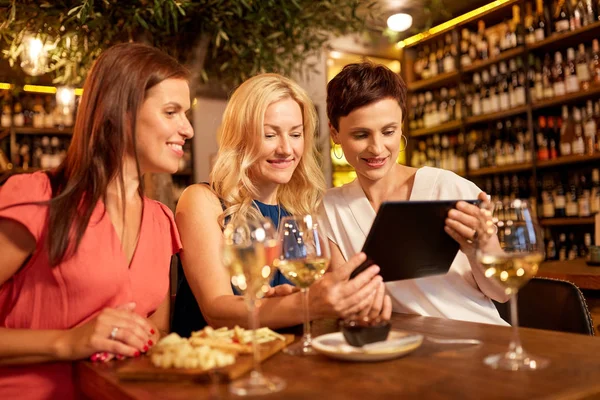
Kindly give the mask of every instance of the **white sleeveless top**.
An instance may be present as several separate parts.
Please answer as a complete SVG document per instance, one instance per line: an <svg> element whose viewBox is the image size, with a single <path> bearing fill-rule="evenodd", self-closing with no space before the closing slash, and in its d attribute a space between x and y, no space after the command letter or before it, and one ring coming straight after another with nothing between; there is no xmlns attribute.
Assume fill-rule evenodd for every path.
<svg viewBox="0 0 600 400"><path fill-rule="evenodd" d="M447 274L417 279L391 282L386 282L386 288L392 299L394 312L406 313L500 325L508 325L499 315L491 300L480 291L473 276L470 264L465 254L460 249ZM337 244L343 256L347 260L361 250L376 215L357 179L341 187L329 189L324 198L320 211L320 218L326 234L330 240ZM424 166L417 171L410 200L441 200L476 199L481 190L473 183L449 171Z"/></svg>

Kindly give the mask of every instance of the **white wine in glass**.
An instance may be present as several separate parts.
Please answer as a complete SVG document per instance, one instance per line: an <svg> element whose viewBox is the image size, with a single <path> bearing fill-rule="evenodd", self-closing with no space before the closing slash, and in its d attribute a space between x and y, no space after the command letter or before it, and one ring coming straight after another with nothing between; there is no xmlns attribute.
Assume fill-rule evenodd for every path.
<svg viewBox="0 0 600 400"><path fill-rule="evenodd" d="M280 391L286 386L285 381L277 377L264 375L260 369L259 346L256 339L256 331L259 326L257 300L262 299L269 288L270 280L274 272L273 262L279 252L279 244L277 238L277 233L270 220L253 218L243 221L235 221L228 224L224 232L223 261L230 273L232 285L244 296L249 312L249 325L252 330L252 341L254 364L249 377L232 382L229 387L230 392L236 395L245 396L263 395Z"/></svg>
<svg viewBox="0 0 600 400"><path fill-rule="evenodd" d="M297 343L284 349L285 353L295 355L310 355L315 354L311 344L312 340L310 327L309 304L309 287L324 275L329 266L330 256L328 239L323 234L317 221L311 214L297 217L285 217L280 221L279 238L281 245L281 253L279 257L274 263L286 278L300 288L302 293L304 318L302 339Z"/></svg>
<svg viewBox="0 0 600 400"><path fill-rule="evenodd" d="M530 279L536 275L540 264L544 258L544 243L540 227L526 200L515 199L507 203L497 202L493 205L493 210L488 209L488 232L484 233L478 242L477 257L484 269L485 276L495 282L509 297L512 329L513 335L507 352L486 357L484 363L492 368L510 370L531 370L542 369L548 365L548 360L540 357L535 357L525 352L521 345L518 328L517 293ZM484 203L482 207L490 207Z"/></svg>

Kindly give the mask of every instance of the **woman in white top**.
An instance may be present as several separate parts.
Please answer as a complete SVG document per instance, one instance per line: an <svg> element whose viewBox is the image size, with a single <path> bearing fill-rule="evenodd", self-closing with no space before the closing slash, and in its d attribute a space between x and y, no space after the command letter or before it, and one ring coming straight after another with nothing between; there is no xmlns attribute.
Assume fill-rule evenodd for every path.
<svg viewBox="0 0 600 400"><path fill-rule="evenodd" d="M406 110L406 86L401 78L386 67L365 62L346 66L327 86L327 108L331 137L335 143L340 145L347 160L356 170L358 179L342 187L330 189L326 194L321 209L323 222L332 246L332 266L341 264L361 250L379 207L383 201L479 199L487 202L487 197L475 184L448 171L427 167L419 169L401 165L395 162L407 143L401 129ZM437 317L505 325L490 299L503 302L508 299L502 288L484 276L484 270L475 257L474 239L484 238L485 218L479 207L460 201L455 208L449 212L445 228L446 232L460 244L460 250L446 275L386 283L387 289L392 298L394 311Z"/></svg>

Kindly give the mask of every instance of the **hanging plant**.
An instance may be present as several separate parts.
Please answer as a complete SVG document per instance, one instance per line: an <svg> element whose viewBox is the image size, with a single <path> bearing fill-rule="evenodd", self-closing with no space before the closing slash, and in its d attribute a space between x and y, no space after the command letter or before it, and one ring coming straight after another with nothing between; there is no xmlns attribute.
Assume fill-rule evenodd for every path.
<svg viewBox="0 0 600 400"><path fill-rule="evenodd" d="M93 61L107 47L123 41L143 41L158 47L192 66L201 82L218 82L228 87L234 86L256 73L270 71L290 74L312 66L303 62L320 51L331 36L363 31L374 4L356 0L143 0L85 0L59 1L13 0L0 11L6 18L0 25L0 41L3 47L2 54L12 66L18 65L25 35L34 35L44 42L48 57L45 73L51 74L56 84L80 85Z"/></svg>

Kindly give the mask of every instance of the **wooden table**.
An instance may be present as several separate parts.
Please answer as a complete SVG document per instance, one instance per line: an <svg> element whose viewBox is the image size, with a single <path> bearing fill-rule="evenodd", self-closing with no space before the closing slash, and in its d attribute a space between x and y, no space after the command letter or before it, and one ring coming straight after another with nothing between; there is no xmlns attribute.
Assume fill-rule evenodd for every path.
<svg viewBox="0 0 600 400"><path fill-rule="evenodd" d="M570 281L577 285L580 289L591 289L596 290L600 289L600 267L587 265L584 258L568 261L557 261L545 262L541 264L536 276L552 278Z"/></svg>
<svg viewBox="0 0 600 400"><path fill-rule="evenodd" d="M520 329L523 346L532 353L549 358L552 364L545 370L525 372L494 371L481 363L486 355L506 350L511 334L511 328L483 324L407 315L395 314L392 319L393 328L422 333L437 338L475 338L483 341L482 345L461 345L437 344L426 340L420 348L403 358L377 363L353 363L336 361L320 355L309 357L294 357L280 353L264 363L263 368L266 373L275 374L287 380L287 389L264 398L299 399L335 399L374 398L391 399L401 398L428 399L457 398L464 399L521 399L544 398L579 399L600 397L600 339L588 336L530 329ZM91 399L226 399L235 397L228 394L226 384L205 384L150 382L120 382L115 373L118 361L103 365L81 362L75 369L80 390ZM336 327L331 321L315 324L314 331L320 333L332 331Z"/></svg>

